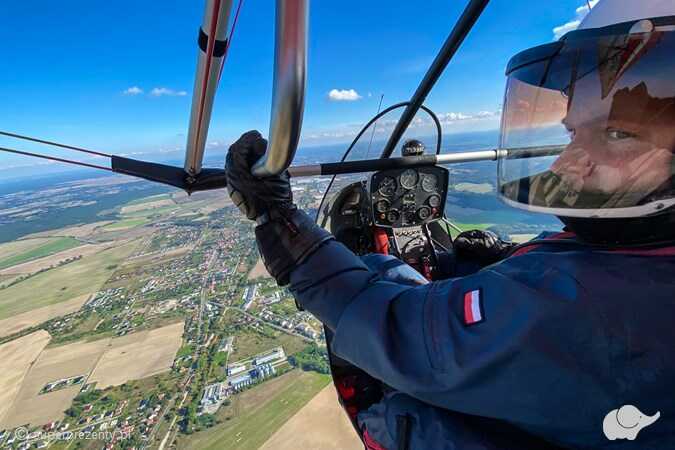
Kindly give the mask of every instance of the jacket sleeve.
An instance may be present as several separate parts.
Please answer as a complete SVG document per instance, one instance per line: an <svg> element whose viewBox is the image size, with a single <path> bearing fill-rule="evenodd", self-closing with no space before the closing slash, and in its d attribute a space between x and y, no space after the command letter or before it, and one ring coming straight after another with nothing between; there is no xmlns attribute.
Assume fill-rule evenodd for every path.
<svg viewBox="0 0 675 450"><path fill-rule="evenodd" d="M331 349L339 356L398 390L435 405L465 413L508 420L534 432L553 423L564 423L568 426L579 425L575 430L583 440L582 429L594 423L576 410L568 392L575 392L576 398L604 398L603 389L592 376L607 369L588 349L589 342L593 342L593 312L587 309L581 310L579 299L581 288L574 277L550 265L546 270L535 270L540 261L523 256L508 259L468 276L416 286L404 285L383 280L357 257L337 241L330 241L317 250L309 259L291 274L291 288L299 304L315 315L335 332ZM466 295L476 291L481 320L472 324L467 323Z"/></svg>

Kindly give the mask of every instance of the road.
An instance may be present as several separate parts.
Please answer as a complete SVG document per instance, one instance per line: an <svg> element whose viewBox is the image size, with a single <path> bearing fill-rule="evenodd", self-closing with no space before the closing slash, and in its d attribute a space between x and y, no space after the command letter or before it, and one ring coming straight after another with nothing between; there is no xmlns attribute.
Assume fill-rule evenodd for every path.
<svg viewBox="0 0 675 450"><path fill-rule="evenodd" d="M166 434L163 439L159 446L158 450L163 450L168 441L176 422L178 418L178 414L175 414L170 424ZM175 410L180 411L187 397L188 393L187 391L183 391L183 397Z"/></svg>
<svg viewBox="0 0 675 450"><path fill-rule="evenodd" d="M202 340L202 327L204 307L208 293L209 285L209 281L211 270L218 254L218 250L214 249L210 255L204 272L200 294L200 304L197 316L197 332L195 342L199 344ZM189 387L191 378L195 376L195 369L190 366L183 385L182 398L176 410L176 412L165 435L160 444L159 450L163 450L167 443L171 442L170 437L177 421L182 407L189 394ZM162 422L164 417L171 408L171 402L169 402L162 412L155 425L149 435L149 441L152 441L157 430ZM194 361L198 360L202 351L208 351L206 346L197 345L194 356ZM206 225L197 243L194 248L198 248L202 243L208 229Z"/></svg>

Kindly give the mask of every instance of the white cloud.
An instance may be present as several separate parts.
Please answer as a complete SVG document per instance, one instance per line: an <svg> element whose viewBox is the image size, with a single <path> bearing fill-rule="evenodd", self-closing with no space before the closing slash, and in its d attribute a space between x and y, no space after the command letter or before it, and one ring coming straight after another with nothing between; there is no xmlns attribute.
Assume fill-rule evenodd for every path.
<svg viewBox="0 0 675 450"><path fill-rule="evenodd" d="M554 36L556 40L560 39L563 35L570 31L575 30L579 25L581 21L579 20L574 20L564 24L553 29Z"/></svg>
<svg viewBox="0 0 675 450"><path fill-rule="evenodd" d="M599 0L591 0L586 2L581 6L577 7L575 11L575 18L569 21L562 25L553 28L553 32L555 40L560 39L566 33L575 29L579 26L581 22L591 9L597 4Z"/></svg>
<svg viewBox="0 0 675 450"><path fill-rule="evenodd" d="M328 94L329 99L333 101L355 101L363 98L353 89L344 90L332 89Z"/></svg>
<svg viewBox="0 0 675 450"><path fill-rule="evenodd" d="M143 90L137 86L132 86L123 91L124 96L125 95L129 95L133 96L138 95L143 93Z"/></svg>
<svg viewBox="0 0 675 450"><path fill-rule="evenodd" d="M480 111L475 113L461 112L449 112L437 114L443 128L443 132L471 131L498 128L501 115L501 109L494 111ZM350 141L362 129L363 123L344 123L328 129L312 130L303 137L306 142L315 142L320 144ZM410 124L409 129L420 135L434 134L435 130L434 123L428 115L420 113ZM388 119L379 119L374 130L378 139L385 139L391 132L399 120L392 118Z"/></svg>
<svg viewBox="0 0 675 450"><path fill-rule="evenodd" d="M164 96L186 96L187 92L183 90L178 91L171 89L163 87L155 87L150 91L150 95L155 97Z"/></svg>

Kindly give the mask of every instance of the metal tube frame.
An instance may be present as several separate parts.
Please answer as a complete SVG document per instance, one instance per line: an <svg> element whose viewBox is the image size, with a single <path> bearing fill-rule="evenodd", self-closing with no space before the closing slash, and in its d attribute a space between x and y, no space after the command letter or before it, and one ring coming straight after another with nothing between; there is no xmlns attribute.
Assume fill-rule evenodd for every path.
<svg viewBox="0 0 675 450"><path fill-rule="evenodd" d="M279 174L289 167L297 149L303 119L307 58L308 0L277 0L276 8L275 55L272 108L269 135L269 141L266 153L254 166L252 170L254 175L261 177Z"/></svg>

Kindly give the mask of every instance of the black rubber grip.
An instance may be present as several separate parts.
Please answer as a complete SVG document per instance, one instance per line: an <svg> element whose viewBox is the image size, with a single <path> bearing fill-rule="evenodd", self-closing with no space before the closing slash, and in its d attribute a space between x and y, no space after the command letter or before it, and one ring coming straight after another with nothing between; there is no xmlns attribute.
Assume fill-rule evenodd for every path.
<svg viewBox="0 0 675 450"><path fill-rule="evenodd" d="M227 39L225 40L216 40L214 45L213 52L214 57L223 57L227 49ZM200 26L198 40L198 45L201 50L206 53L208 46L208 37Z"/></svg>

